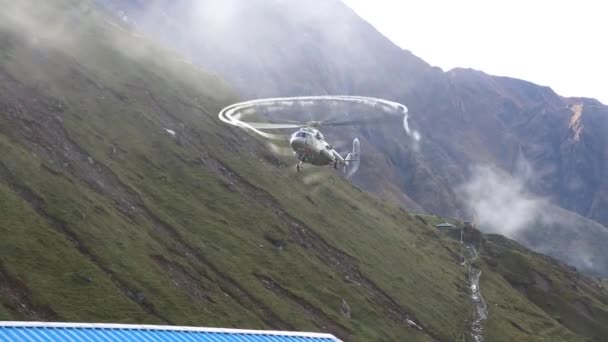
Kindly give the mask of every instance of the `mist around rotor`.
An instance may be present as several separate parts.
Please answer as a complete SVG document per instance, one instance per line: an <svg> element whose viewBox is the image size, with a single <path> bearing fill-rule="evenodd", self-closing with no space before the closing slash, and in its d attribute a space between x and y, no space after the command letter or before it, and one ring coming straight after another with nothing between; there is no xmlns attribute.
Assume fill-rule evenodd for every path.
<svg viewBox="0 0 608 342"><path fill-rule="evenodd" d="M283 140L285 135L267 132L290 129L294 130L305 127L317 128L362 125L371 125L382 124L387 117L377 117L341 120L334 118L326 120L310 120L306 121L292 120L277 120L281 122L271 122L247 121L259 115L258 111L264 111L268 113L279 112L287 112L317 105L323 103L335 106L341 103L352 103L364 105L396 118L403 114L402 123L405 133L416 142L420 140L420 134L416 131L411 129L408 122L409 116L407 107L399 103L378 98L341 95L327 95L325 96L314 96L271 98L259 99L232 104L221 111L218 115L221 121L234 126L243 128L267 139L276 140Z"/></svg>
<svg viewBox="0 0 608 342"><path fill-rule="evenodd" d="M218 115L220 120L225 123L251 132L268 140L267 147L278 156L294 157L294 151L281 141L287 141L293 132L305 127L321 130L325 133L326 140L334 144L334 148L346 154L345 159L344 173L346 178L350 179L359 171L361 163L361 151L360 142L355 131L338 132L334 129L346 129L350 126L364 127L378 125L389 125L395 127L403 127L406 136L416 149L420 139L418 131L411 129L408 121L409 117L407 106L399 103L382 99L369 97L339 95L335 96L328 95L324 96L310 96L257 99L233 104L223 109ZM330 181L333 173L324 168L307 165L299 178L314 192ZM349 147L345 146L344 134L355 133L351 151ZM296 173L295 158L291 169ZM335 132L343 138L336 141ZM325 117L315 117L319 113L325 113ZM355 106L355 110L347 109Z"/></svg>

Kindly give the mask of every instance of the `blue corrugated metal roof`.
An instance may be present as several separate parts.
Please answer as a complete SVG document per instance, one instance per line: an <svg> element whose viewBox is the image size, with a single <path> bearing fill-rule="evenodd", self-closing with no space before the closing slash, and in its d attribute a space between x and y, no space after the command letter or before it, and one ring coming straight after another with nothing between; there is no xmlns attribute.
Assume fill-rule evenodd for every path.
<svg viewBox="0 0 608 342"><path fill-rule="evenodd" d="M77 342L84 341L88 342L109 341L142 341L165 342L318 342L340 342L337 338L329 334L270 331L206 328L166 326L142 325L100 324L23 322L0 322L0 342L17 341L42 341L47 342L64 341Z"/></svg>

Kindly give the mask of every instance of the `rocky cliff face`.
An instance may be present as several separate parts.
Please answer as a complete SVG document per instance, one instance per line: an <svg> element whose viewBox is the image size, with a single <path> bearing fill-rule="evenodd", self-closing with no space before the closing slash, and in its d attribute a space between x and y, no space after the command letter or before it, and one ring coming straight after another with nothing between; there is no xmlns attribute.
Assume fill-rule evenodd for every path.
<svg viewBox="0 0 608 342"><path fill-rule="evenodd" d="M466 99L465 103L476 106L471 112L487 113L497 118L503 127L502 131L512 136L517 142L517 148L514 156L496 154L500 160L505 161L504 168L525 181L531 190L538 195L548 197L555 203L567 209L605 224L606 216L601 207L606 205L606 156L607 146L604 132L608 130L608 108L595 100L580 98L563 98L558 96L548 88L513 79L498 77L490 77L482 74L464 70L453 70L449 74L453 79L460 97Z"/></svg>

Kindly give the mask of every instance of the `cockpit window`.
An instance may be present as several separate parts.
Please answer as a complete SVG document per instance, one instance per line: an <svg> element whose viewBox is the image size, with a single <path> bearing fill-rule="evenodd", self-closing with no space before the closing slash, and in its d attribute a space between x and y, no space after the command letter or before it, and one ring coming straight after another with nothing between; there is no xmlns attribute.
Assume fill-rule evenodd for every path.
<svg viewBox="0 0 608 342"><path fill-rule="evenodd" d="M294 136L297 137L306 138L307 134L308 133L302 132L296 132Z"/></svg>

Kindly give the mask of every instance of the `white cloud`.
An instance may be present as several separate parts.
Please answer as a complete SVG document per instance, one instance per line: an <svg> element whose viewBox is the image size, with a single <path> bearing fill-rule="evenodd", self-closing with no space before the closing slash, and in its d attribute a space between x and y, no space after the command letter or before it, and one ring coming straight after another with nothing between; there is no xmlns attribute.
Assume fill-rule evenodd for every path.
<svg viewBox="0 0 608 342"><path fill-rule="evenodd" d="M487 166L478 166L473 171L471 179L459 189L464 196L467 204L474 212L476 222L485 232L499 233L511 238L517 238L519 233L521 232L537 219L543 219L541 213L546 201L535 197L527 192L523 183L504 172Z"/></svg>
<svg viewBox="0 0 608 342"><path fill-rule="evenodd" d="M527 164L526 171L519 175L523 178L515 178L504 171L490 166L478 166L473 169L470 180L458 188L469 207L475 214L475 220L479 229L487 233L497 233L513 239L538 252L550 255L579 268L601 274L608 272L608 258L604 252L608 234L606 228L597 223L554 205L548 200L534 195L527 190L525 183L534 179L535 171Z"/></svg>

